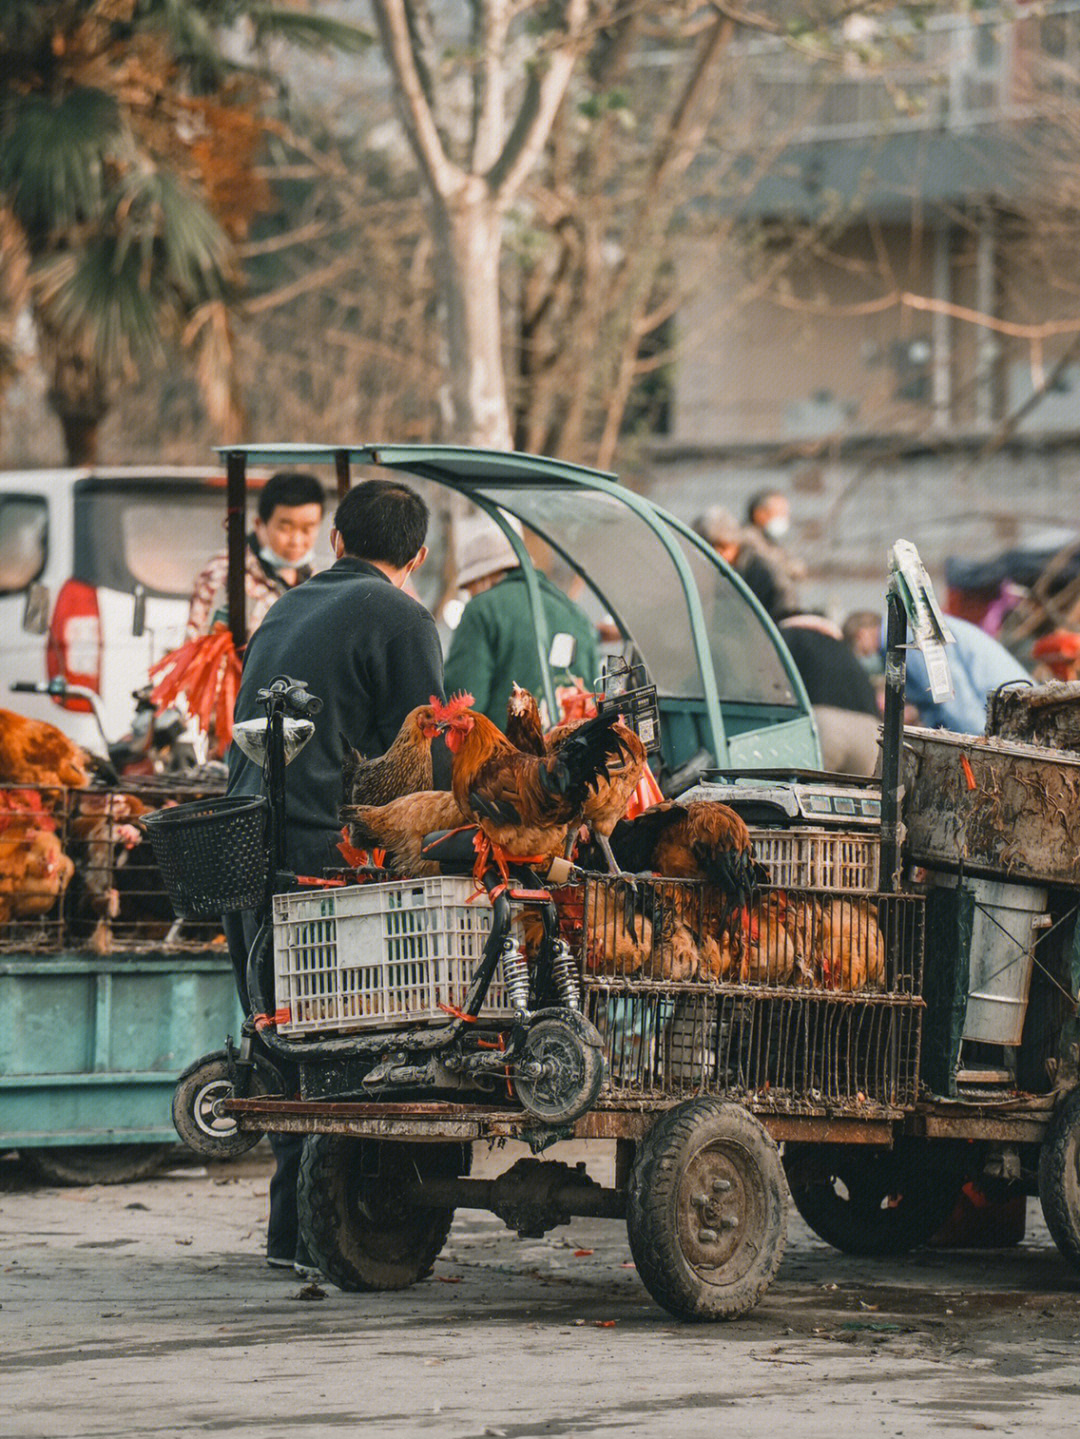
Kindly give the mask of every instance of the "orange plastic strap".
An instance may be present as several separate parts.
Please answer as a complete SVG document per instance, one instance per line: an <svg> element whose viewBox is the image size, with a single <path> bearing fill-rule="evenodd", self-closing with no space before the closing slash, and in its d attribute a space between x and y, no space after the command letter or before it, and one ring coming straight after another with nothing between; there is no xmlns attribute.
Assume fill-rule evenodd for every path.
<svg viewBox="0 0 1080 1439"><path fill-rule="evenodd" d="M960 763L964 774L967 787L969 791L974 791L977 787L977 783L970 762L965 754L960 754Z"/></svg>
<svg viewBox="0 0 1080 1439"><path fill-rule="evenodd" d="M264 1013L253 1016L256 1031L261 1031L272 1028L279 1024L286 1023L291 1020L291 1009L287 1007L280 1007L272 1013L274 1014Z"/></svg>
<svg viewBox="0 0 1080 1439"><path fill-rule="evenodd" d="M323 878L311 876L297 875L296 879L298 884L317 888L340 887L345 885L346 881L341 878Z"/></svg>
<svg viewBox="0 0 1080 1439"><path fill-rule="evenodd" d="M439 1002L437 1006L439 1009L462 1021L473 1023L477 1022L478 1017L467 1012L454 1005Z"/></svg>
<svg viewBox="0 0 1080 1439"><path fill-rule="evenodd" d="M511 898L519 900L546 902L550 902L553 898L547 890L510 889L509 893Z"/></svg>

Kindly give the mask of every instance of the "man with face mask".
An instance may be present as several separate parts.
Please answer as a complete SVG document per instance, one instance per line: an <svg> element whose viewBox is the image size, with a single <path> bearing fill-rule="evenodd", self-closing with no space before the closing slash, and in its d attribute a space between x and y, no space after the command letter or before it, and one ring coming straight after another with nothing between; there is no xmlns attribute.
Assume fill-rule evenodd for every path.
<svg viewBox="0 0 1080 1439"><path fill-rule="evenodd" d="M324 513L324 493L318 480L310 473L288 471L272 475L259 494L256 518L245 548L246 631L249 639L276 600L312 574L315 543ZM216 622L228 621L228 554L215 555L195 580L185 638L189 640L210 632Z"/></svg>
<svg viewBox="0 0 1080 1439"><path fill-rule="evenodd" d="M790 506L786 496L775 490L763 490L752 496L748 502L746 514L746 533L748 541L785 581L785 594L782 608L797 608L797 586L806 578L807 570L805 563L791 554L784 543L790 531Z"/></svg>

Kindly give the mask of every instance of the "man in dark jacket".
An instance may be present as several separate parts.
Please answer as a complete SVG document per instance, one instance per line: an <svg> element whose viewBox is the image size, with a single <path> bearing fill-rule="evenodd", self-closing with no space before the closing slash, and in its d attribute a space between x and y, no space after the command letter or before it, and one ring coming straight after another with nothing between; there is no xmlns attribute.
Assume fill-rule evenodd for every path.
<svg viewBox="0 0 1080 1439"><path fill-rule="evenodd" d="M817 723L825 770L834 772L870 776L879 771L878 741L880 717L873 685L840 630L824 616L808 612L783 615L779 620L779 629L802 679Z"/></svg>
<svg viewBox="0 0 1080 1439"><path fill-rule="evenodd" d="M342 801L342 733L364 755L379 755L390 746L408 712L434 695L444 697L441 648L435 622L423 605L402 591L407 579L426 559L427 506L415 492L397 481L370 480L353 488L338 506L330 539L337 562L287 593L272 607L247 646L234 719L239 721L263 716L256 692L281 674L303 682L325 706L315 720L315 735L286 769L286 862L297 873L317 876L338 859L335 848L342 828L337 812ZM271 1183L267 1258L271 1265L303 1268L307 1261L298 1248L296 1186L302 1141L298 1136L270 1136L278 1166ZM242 1004L250 1012L246 987L246 959L254 928L252 915L228 916L226 929ZM228 753L230 795L254 795L263 791L262 771L233 745ZM442 778L449 783L449 756L433 756Z"/></svg>

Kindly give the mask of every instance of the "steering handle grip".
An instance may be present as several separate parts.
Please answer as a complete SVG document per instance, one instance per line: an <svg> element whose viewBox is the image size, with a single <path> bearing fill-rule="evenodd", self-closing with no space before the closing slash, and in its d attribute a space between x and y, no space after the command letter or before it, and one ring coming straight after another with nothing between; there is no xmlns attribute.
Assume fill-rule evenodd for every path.
<svg viewBox="0 0 1080 1439"><path fill-rule="evenodd" d="M259 690L257 694L258 701L263 703L278 700L295 715L301 717L313 717L323 710L323 700L307 691L304 681L294 680L287 676L277 676L267 688Z"/></svg>

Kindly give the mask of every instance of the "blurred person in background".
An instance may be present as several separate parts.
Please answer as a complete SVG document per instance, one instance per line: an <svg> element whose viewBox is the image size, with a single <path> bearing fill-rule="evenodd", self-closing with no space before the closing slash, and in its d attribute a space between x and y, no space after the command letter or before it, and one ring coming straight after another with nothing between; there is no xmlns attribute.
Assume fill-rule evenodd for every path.
<svg viewBox="0 0 1080 1439"><path fill-rule="evenodd" d="M502 728L506 721L506 705L515 682L542 699L543 687L533 619L524 576L514 549L495 525L471 533L463 549L457 584L470 595L449 645L443 674L448 695L463 689L474 696L474 707ZM554 686L571 686L579 679L591 690L600 670L597 629L588 617L542 572L536 571L550 640L549 662ZM559 721L558 715L548 717L551 724Z"/></svg>
<svg viewBox="0 0 1080 1439"><path fill-rule="evenodd" d="M912 647L907 649L906 701L917 711L918 717L914 722L928 728L942 728L959 733L984 734L988 695L1004 684L1031 678L1029 672L1002 644L976 625L949 613L944 622L956 641L944 647L954 693L943 701L933 701L925 661L920 651Z"/></svg>
<svg viewBox="0 0 1080 1439"><path fill-rule="evenodd" d="M315 475L295 470L273 474L259 493L256 518L245 545L245 616L248 639L277 599L313 574L314 548L324 514L325 499L322 487ZM185 637L188 641L209 633L216 622L228 623L228 551L214 556L195 579Z"/></svg>
<svg viewBox="0 0 1080 1439"><path fill-rule="evenodd" d="M772 618L795 608L795 594L784 573L762 555L728 509L718 505L709 508L693 522L693 529L741 578Z"/></svg>
<svg viewBox="0 0 1080 1439"><path fill-rule="evenodd" d="M1031 651L1032 660L1036 662L1035 677L1040 680L1080 681L1080 633L1059 629L1038 639L1034 644Z"/></svg>
<svg viewBox="0 0 1080 1439"><path fill-rule="evenodd" d="M806 579L807 568L805 563L791 553L786 543L791 527L790 505L786 496L776 489L765 489L754 494L748 502L746 512L746 531L748 539L758 551L786 581L787 591L786 604L795 608L798 586Z"/></svg>
<svg viewBox="0 0 1080 1439"><path fill-rule="evenodd" d="M819 734L825 771L871 777L879 771L879 708L871 680L838 627L821 614L805 612L780 616L779 629L805 686Z"/></svg>
<svg viewBox="0 0 1080 1439"><path fill-rule="evenodd" d="M841 628L842 636L869 677L877 699L879 711L884 709L884 658L881 646L882 620L878 612L871 610L858 610L850 613L843 622Z"/></svg>

